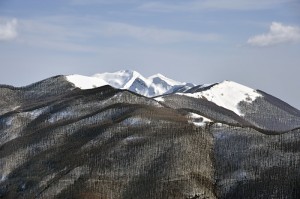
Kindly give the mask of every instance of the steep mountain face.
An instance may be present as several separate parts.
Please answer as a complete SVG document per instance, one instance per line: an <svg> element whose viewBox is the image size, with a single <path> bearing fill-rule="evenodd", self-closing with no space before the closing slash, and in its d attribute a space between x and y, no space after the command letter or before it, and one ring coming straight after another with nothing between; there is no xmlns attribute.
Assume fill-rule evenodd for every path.
<svg viewBox="0 0 300 199"><path fill-rule="evenodd" d="M300 198L300 111L280 100L259 90L254 90L236 83L228 81L210 85L197 85L179 83L160 75L144 78L136 72L122 71L115 73L104 73L89 77L75 75L69 76L56 76L22 88L0 85L0 197L7 198L147 198L181 198L185 199L220 198Z"/></svg>

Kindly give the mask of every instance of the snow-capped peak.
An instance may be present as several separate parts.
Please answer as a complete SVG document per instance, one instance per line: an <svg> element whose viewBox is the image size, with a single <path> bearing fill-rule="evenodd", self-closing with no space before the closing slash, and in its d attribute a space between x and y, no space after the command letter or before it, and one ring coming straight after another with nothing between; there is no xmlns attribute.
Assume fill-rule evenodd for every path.
<svg viewBox="0 0 300 199"><path fill-rule="evenodd" d="M190 93L182 93L179 95L183 95L196 98L202 98L212 102L220 106L232 111L241 116L244 114L240 111L239 106L240 102L245 102L250 103L252 102L259 97L263 96L260 94L255 90L245 86L232 81L223 81L223 82L216 84L210 88L206 90L200 92Z"/></svg>
<svg viewBox="0 0 300 199"><path fill-rule="evenodd" d="M183 83L176 81L166 77L163 75L159 73L158 74L150 76L150 77L147 78L150 80L152 80L152 82L158 81L156 82L160 83L158 82L163 81L171 86L179 85L183 84Z"/></svg>
<svg viewBox="0 0 300 199"><path fill-rule="evenodd" d="M99 73L92 76L91 77L79 75L70 75L65 78L72 83L77 87L84 89L89 89L105 85L110 85L116 88L129 90L134 92L145 96L150 97L161 95L168 93L171 93L174 89L185 86L192 87L194 84L189 84L176 81L166 77L160 74L153 75L148 78L146 78L139 73L135 71L127 70L123 70L112 73Z"/></svg>
<svg viewBox="0 0 300 199"><path fill-rule="evenodd" d="M96 74L92 76L110 83L108 84L116 88L127 89L129 89L133 82L138 78L142 80L149 86L152 83L147 80L139 73L135 71L127 70L123 70L112 73L102 73Z"/></svg>

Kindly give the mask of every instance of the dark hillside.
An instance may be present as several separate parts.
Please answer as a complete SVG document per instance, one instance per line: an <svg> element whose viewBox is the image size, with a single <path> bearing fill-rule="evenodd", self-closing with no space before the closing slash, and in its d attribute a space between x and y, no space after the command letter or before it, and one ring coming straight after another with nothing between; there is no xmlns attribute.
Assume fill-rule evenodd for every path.
<svg viewBox="0 0 300 199"><path fill-rule="evenodd" d="M245 115L238 115L232 111L217 105L203 98L199 99L175 94L164 95L160 101L142 96L126 90L122 90L107 86L85 90L77 89L62 76L57 76L25 87L17 88L0 85L0 198L87 198L116 199L208 199L212 198L234 199L261 198L296 199L300 198L300 115L298 110L267 94L251 103L240 102L239 107ZM199 86L189 92L197 92L203 88Z"/></svg>

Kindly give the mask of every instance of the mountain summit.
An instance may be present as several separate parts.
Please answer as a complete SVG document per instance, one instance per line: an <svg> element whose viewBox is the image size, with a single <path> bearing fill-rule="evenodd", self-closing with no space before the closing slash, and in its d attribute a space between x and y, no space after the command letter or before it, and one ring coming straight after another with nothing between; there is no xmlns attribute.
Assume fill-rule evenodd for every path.
<svg viewBox="0 0 300 199"><path fill-rule="evenodd" d="M165 94L174 92L174 91L182 88L189 89L196 85L189 83L184 83L173 80L166 77L160 74L157 74L146 78L139 73L135 71L126 70L122 70L117 72L111 73L102 73L96 74L90 77L86 76L78 75L72 75L66 76L67 80L73 83L77 87L83 89L89 89L99 87L106 85L109 85L115 88L129 90L136 93L143 95L147 97L152 97Z"/></svg>
<svg viewBox="0 0 300 199"><path fill-rule="evenodd" d="M300 199L300 111L277 98L262 91L253 89L231 81L225 81L209 85L199 85L177 82L159 74L146 78L134 71L125 70L113 73L101 73L90 77L75 75L51 77L24 87L17 88L12 86L0 85L0 198L61 198L158 199L245 199L262 198L266 199L281 198Z"/></svg>

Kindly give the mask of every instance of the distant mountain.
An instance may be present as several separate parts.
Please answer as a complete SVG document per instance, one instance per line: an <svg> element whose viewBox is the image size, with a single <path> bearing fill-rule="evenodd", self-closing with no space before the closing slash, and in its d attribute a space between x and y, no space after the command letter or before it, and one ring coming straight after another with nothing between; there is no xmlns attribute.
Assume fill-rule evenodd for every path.
<svg viewBox="0 0 300 199"><path fill-rule="evenodd" d="M171 93L178 89L182 88L189 89L196 85L189 83L184 83L172 80L160 74L153 75L147 78L144 77L136 71L124 70L113 73L108 73L96 74L90 77L86 76L78 75L72 75L66 76L68 81L72 82L77 87L83 89L89 89L99 87L105 85L109 85L115 88L129 90L134 92L145 96L150 97Z"/></svg>
<svg viewBox="0 0 300 199"><path fill-rule="evenodd" d="M20 88L0 84L0 198L79 198L178 199L196 199L213 198L232 199L241 198L245 199L262 198L300 198L300 111L280 100L262 91L249 88L234 82L228 81L207 85L199 85L177 82L159 74L146 78L134 71L125 70L113 73L103 73L89 77L77 75L57 76Z"/></svg>

